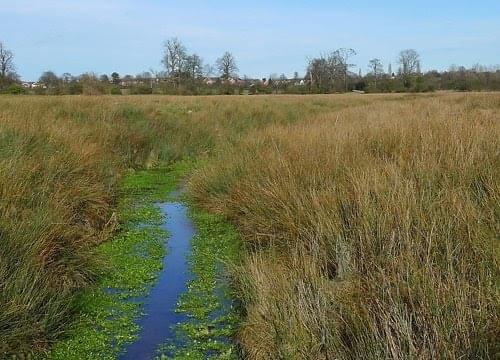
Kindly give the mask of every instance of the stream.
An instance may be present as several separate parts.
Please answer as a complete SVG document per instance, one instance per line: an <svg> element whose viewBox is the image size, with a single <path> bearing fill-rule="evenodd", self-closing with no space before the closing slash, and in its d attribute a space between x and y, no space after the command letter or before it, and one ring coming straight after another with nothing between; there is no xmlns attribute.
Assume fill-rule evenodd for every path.
<svg viewBox="0 0 500 360"><path fill-rule="evenodd" d="M196 233L194 225L187 215L187 208L181 202L170 202L158 204L165 219L163 227L169 234L167 245L167 253L163 260L163 267L156 283L152 288L148 296L144 298L143 316L139 319L138 324L141 329L138 340L128 346L119 359L130 360L153 359L157 354L158 346L166 341L173 340L175 336L173 325L187 321L187 315L176 312L177 302L181 294L187 292L187 284L192 277L187 260L190 250L190 241Z"/></svg>
<svg viewBox="0 0 500 360"><path fill-rule="evenodd" d="M223 216L211 213L193 205L189 207L179 200L182 194L174 189L187 165L180 163L175 166L153 170L138 171L128 174L123 182L121 199L117 207L120 213L120 227L112 239L96 246L96 255L108 261L94 286L82 292L78 297L79 314L68 331L67 337L55 343L50 352L45 352L39 356L47 360L112 359L239 359L242 351L233 339L241 322L241 308L236 291L231 285L230 270L239 263L243 249L241 239L237 231Z"/></svg>
<svg viewBox="0 0 500 360"><path fill-rule="evenodd" d="M237 358L236 349L232 341L232 336L239 320L235 304L230 293L223 264L237 254L238 238L232 227L213 215L199 211L191 211L181 202L174 201L163 203L156 203L164 219L161 228L169 234L166 243L166 254L162 261L163 265L148 295L131 300L141 303L141 315L136 321L140 329L137 340L126 346L118 357L123 360L161 359L183 357L195 358L232 359Z"/></svg>

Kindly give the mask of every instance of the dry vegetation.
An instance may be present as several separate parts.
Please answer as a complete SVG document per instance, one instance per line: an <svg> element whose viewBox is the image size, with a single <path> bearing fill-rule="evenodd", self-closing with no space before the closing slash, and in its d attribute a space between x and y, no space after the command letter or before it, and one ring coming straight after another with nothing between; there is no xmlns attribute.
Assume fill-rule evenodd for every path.
<svg viewBox="0 0 500 360"><path fill-rule="evenodd" d="M254 133L199 171L192 180L191 190L197 200L214 210L222 212L239 225L251 249L237 275L247 315L239 336L251 359L276 358L326 359L492 358L499 354L498 258L500 226L500 98L496 95L440 97L370 104L320 116L292 126L272 126Z"/></svg>
<svg viewBox="0 0 500 360"><path fill-rule="evenodd" d="M237 225L249 245L242 264L235 271L235 281L247 315L238 337L250 359L298 358L323 359L373 358L493 358L498 352L499 320L498 268L500 221L500 96L495 94L451 94L430 96L388 96L232 97L183 98L169 97L2 97L0 106L0 355L44 347L59 336L77 309L73 295L91 283L100 265L91 252L94 245L107 239L114 226L113 213L117 182L124 170L174 161L188 156L204 159L190 181L190 192L194 199L211 210L223 213Z"/></svg>
<svg viewBox="0 0 500 360"><path fill-rule="evenodd" d="M283 123L292 122L311 113L341 106L342 102L332 102L325 98L311 102L307 99L284 99L276 103L270 99L216 98L132 97L4 97L0 99L0 358L46 347L60 336L78 308L73 299L79 290L91 284L101 266L93 254L93 245L109 238L116 221L113 212L117 191L117 183L124 170L174 161L183 158L212 153L216 143L236 142L246 130L273 122Z"/></svg>

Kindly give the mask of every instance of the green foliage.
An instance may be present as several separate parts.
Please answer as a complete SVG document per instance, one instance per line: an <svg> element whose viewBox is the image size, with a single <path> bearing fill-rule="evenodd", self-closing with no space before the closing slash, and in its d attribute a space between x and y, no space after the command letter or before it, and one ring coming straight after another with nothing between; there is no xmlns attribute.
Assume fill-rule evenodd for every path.
<svg viewBox="0 0 500 360"><path fill-rule="evenodd" d="M113 95L121 95L122 93L121 94L121 90L118 86L114 86L110 88L110 94Z"/></svg>
<svg viewBox="0 0 500 360"><path fill-rule="evenodd" d="M25 89L21 86L17 84L11 84L1 91L0 93L4 94L17 95L25 94L26 93L26 89Z"/></svg>
<svg viewBox="0 0 500 360"><path fill-rule="evenodd" d="M73 82L69 84L68 83L67 89L68 87L68 94L73 95L79 95L83 94L83 86L81 83Z"/></svg>
<svg viewBox="0 0 500 360"><path fill-rule="evenodd" d="M145 85L141 85L143 86L134 86L130 87L130 94L133 95L141 95L152 94L153 90L151 86Z"/></svg>

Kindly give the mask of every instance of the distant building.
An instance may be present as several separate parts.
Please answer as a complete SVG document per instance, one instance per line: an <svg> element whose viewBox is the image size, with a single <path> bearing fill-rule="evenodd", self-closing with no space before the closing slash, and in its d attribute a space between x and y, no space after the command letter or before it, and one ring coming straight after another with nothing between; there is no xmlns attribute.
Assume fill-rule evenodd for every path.
<svg viewBox="0 0 500 360"><path fill-rule="evenodd" d="M204 79L204 83L207 85L213 85L217 83L218 79L219 78L213 77L207 77Z"/></svg>

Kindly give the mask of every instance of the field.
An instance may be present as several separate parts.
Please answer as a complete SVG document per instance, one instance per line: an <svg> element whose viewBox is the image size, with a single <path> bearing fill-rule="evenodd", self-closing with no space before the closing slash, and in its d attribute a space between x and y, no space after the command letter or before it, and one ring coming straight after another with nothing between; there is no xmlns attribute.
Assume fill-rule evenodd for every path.
<svg viewBox="0 0 500 360"><path fill-rule="evenodd" d="M107 260L95 254L95 247L114 235L122 216L117 209L120 183L127 172L190 160L196 164L186 179L188 196L198 205L225 218L235 225L245 242L241 263L232 266L231 277L244 314L236 337L248 359L494 358L499 355L500 303L499 293L500 217L500 95L491 93L441 93L429 95L347 95L228 97L105 96L101 97L0 97L0 356L31 353L46 349L65 335L66 328L79 313L77 295L95 284Z"/></svg>

